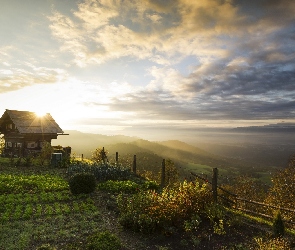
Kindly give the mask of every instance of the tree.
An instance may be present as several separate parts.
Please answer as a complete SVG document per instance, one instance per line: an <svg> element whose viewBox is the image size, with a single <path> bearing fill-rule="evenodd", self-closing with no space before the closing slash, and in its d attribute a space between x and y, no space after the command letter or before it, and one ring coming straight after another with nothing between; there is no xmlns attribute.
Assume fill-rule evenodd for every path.
<svg viewBox="0 0 295 250"><path fill-rule="evenodd" d="M295 155L290 158L288 167L279 171L280 172L276 173L272 179L273 186L269 191L265 203L273 205L284 208L291 209L295 207L295 160ZM281 214L284 219L294 221L295 219L295 215L286 212L281 209ZM270 209L269 213L274 212Z"/></svg>
<svg viewBox="0 0 295 250"><path fill-rule="evenodd" d="M295 168L294 164L290 162L289 167L279 171L272 179L272 181L273 185L269 192L267 199L267 203L287 208L293 208L295 205Z"/></svg>
<svg viewBox="0 0 295 250"><path fill-rule="evenodd" d="M105 150L103 146L102 150L101 148L96 148L92 153L91 161L92 160L94 162L99 163L103 162L104 164L109 161L108 160L107 157L108 151Z"/></svg>
<svg viewBox="0 0 295 250"><path fill-rule="evenodd" d="M39 156L40 164L43 166L46 160L50 160L51 156L51 155L53 152L54 151L50 143L48 142L44 142Z"/></svg>
<svg viewBox="0 0 295 250"><path fill-rule="evenodd" d="M177 169L173 161L169 159L165 161L165 184L168 186L170 186L174 184L179 182L179 174Z"/></svg>
<svg viewBox="0 0 295 250"><path fill-rule="evenodd" d="M280 237L284 236L285 232L285 228L284 223L282 219L280 211L278 211L274 219L273 226L273 232L275 237Z"/></svg>

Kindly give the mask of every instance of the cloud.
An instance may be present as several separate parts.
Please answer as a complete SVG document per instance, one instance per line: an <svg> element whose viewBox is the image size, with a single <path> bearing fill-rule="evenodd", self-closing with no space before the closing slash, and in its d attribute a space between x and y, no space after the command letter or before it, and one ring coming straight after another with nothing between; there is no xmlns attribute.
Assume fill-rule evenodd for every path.
<svg viewBox="0 0 295 250"><path fill-rule="evenodd" d="M196 1L180 0L167 3L163 1L118 1L93 1L88 0L79 4L77 9L71 18L56 11L50 18L52 35L61 42L62 51L71 53L75 64L82 67L91 64L102 64L115 59L126 58L136 61L147 60L155 64L146 71L152 79L145 89L122 94L115 98L108 104L111 111L135 112L142 118L147 117L187 119L255 119L292 117L294 113L290 107L294 104L295 84L294 72L295 68L294 27L295 2L286 0L274 1L213 0ZM188 57L195 58L195 63L190 65L190 72L184 75L179 69Z"/></svg>
<svg viewBox="0 0 295 250"><path fill-rule="evenodd" d="M7 66L7 69L0 69L0 92L3 93L17 90L25 87L30 86L37 84L53 84L60 81L64 81L67 77L67 73L63 70L55 68L36 67L36 66L30 63L26 63L27 68L21 67L15 67Z"/></svg>
<svg viewBox="0 0 295 250"><path fill-rule="evenodd" d="M283 0L284 4L268 4L264 1L260 4L247 3L243 1L214 1L210 0L198 1L190 1L186 0L172 1L173 4L155 1L112 1L106 0L100 1L88 0L78 4L78 10L73 12L74 17L70 18L56 11L50 16L52 35L62 43L61 49L72 53L75 63L80 66L85 66L89 64L100 64L115 58L130 56L136 59L147 59L167 66L167 60L177 62L177 58L192 55L206 59L226 56L233 44L246 39L251 40L256 37L277 31L283 26L290 22L290 13L294 13L294 4ZM277 23L269 13L281 12L287 10L288 15L281 18ZM154 59L158 57L160 60Z"/></svg>
<svg viewBox="0 0 295 250"><path fill-rule="evenodd" d="M229 25L233 26L233 19L237 23L236 8L228 4L224 5L219 5L217 1L202 1L202 4L192 4L186 1L180 1L170 7L162 3L157 4L153 1L92 1L88 0L78 5L78 10L73 13L76 19L68 17L56 11L48 18L52 23L50 26L53 36L60 40L63 44L61 49L70 51L75 58L74 60L77 64L84 65L91 63L102 63L113 58L129 56L138 59L146 59L160 63L165 61L153 59L163 54L168 58L176 59L180 55L187 55L194 53L201 56L203 48L207 54L210 50L208 44L202 46L204 40L212 44L217 34L216 29L220 34L225 26L228 31ZM200 54L197 51L195 45L201 41L197 47Z"/></svg>

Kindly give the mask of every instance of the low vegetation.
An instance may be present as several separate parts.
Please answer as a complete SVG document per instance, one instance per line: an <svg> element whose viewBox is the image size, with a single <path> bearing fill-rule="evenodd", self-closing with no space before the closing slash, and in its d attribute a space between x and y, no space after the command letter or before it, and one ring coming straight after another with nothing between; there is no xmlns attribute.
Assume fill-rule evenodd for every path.
<svg viewBox="0 0 295 250"><path fill-rule="evenodd" d="M0 163L1 168L0 181L0 219L1 223L0 234L0 249L10 250L15 249L57 249L73 250L86 249L92 250L101 249L117 249L125 250L148 249L163 250L188 249L295 249L294 228L291 224L285 224L286 219L293 218L280 211L273 215L273 220L266 221L262 219L244 214L225 202L214 203L210 184L205 181L195 181L180 180L172 162L169 162L170 172L166 187L160 186L159 172L148 174L141 171L142 175L132 173L131 168L108 163L105 159L101 158L98 150L96 162L80 162L74 159L67 168L49 167L44 166L12 168ZM295 166L291 164L288 169L277 174L273 179L274 186L269 190L265 190L263 186L250 179L243 179L239 181L240 187L234 183L227 185L228 190L238 192L249 197L259 198L264 201L273 201L285 190L278 185L286 181L279 178L289 178L288 183L295 179L295 175L290 171ZM286 205L294 207L294 199L285 201L281 198L279 205ZM242 188L253 191L248 193L242 192Z"/></svg>
<svg viewBox="0 0 295 250"><path fill-rule="evenodd" d="M78 173L70 177L69 182L69 186L71 193L75 195L82 194L88 194L94 192L94 191L96 187L96 180L94 175L90 173Z"/></svg>

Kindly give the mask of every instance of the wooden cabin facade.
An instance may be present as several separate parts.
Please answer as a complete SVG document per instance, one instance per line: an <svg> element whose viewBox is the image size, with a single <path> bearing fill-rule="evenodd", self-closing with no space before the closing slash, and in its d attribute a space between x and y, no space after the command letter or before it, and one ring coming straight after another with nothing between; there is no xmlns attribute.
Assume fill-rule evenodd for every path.
<svg viewBox="0 0 295 250"><path fill-rule="evenodd" d="M57 139L57 136L65 133L63 131L49 113L41 117L37 116L34 112L25 111L11 110L6 109L6 110L0 119L0 134L3 134L5 142L4 156L12 156L21 157L26 156L30 154L34 155L40 153L43 146L45 142L51 143L51 139Z"/></svg>

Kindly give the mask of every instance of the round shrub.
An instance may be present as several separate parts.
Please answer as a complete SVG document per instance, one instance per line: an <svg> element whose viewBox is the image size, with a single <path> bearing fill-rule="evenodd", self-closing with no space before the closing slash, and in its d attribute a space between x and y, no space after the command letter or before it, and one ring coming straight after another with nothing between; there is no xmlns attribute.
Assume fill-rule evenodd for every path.
<svg viewBox="0 0 295 250"><path fill-rule="evenodd" d="M121 242L117 236L107 231L104 232L96 233L92 235L87 238L87 250L112 250L116 249L117 250L122 248Z"/></svg>
<svg viewBox="0 0 295 250"><path fill-rule="evenodd" d="M70 178L69 183L70 190L72 193L73 194L87 194L91 193L95 190L96 186L96 182L95 178L93 174L85 173L78 173Z"/></svg>

